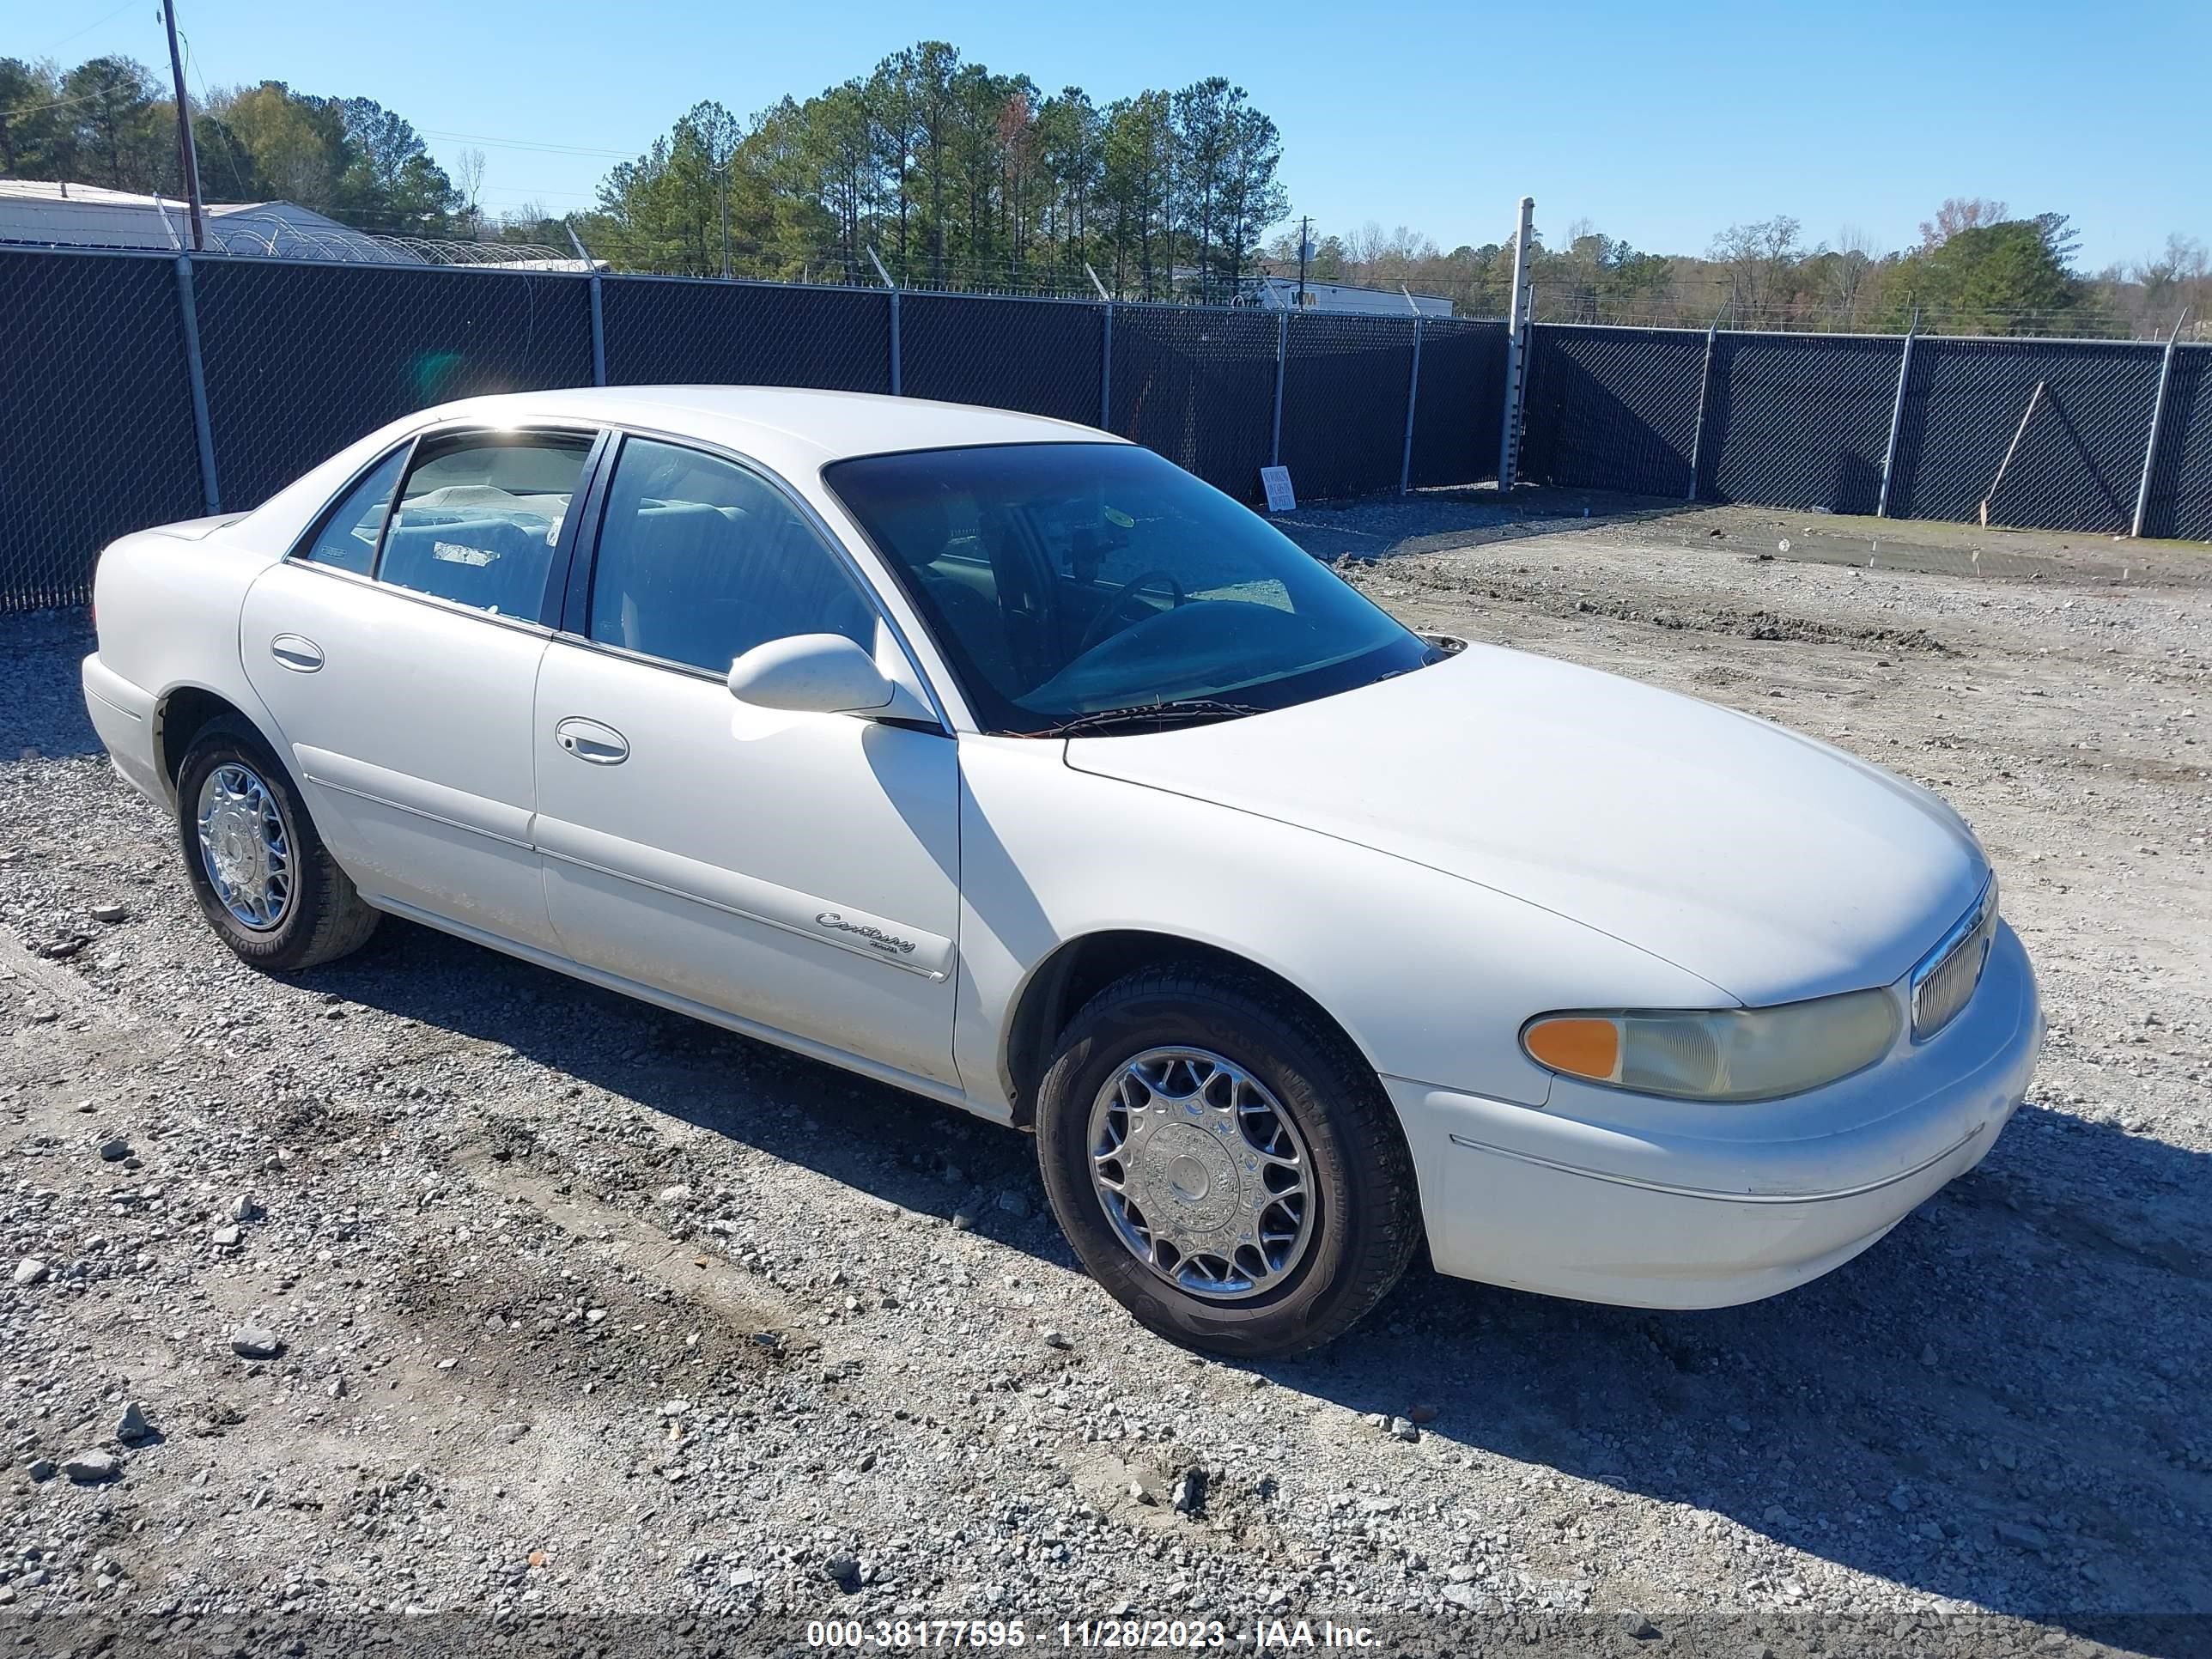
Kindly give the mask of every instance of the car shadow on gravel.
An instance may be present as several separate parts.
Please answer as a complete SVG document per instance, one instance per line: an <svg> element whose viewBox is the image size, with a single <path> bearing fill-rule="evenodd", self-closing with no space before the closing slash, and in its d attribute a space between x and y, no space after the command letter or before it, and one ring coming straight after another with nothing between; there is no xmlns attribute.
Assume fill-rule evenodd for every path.
<svg viewBox="0 0 2212 1659"><path fill-rule="evenodd" d="M304 980L318 991L437 1029L505 1047L550 1070L667 1117L769 1153L916 1212L972 1225L974 1231L1073 1268L1075 1261L1048 1215L1030 1139L943 1103L389 916L365 950ZM497 1114L526 1132L528 1119L504 1109Z"/></svg>
<svg viewBox="0 0 2212 1659"><path fill-rule="evenodd" d="M1359 1413L1425 1419L1420 1446L1400 1448L1375 1429L1376 1470L1386 1476L1398 1455L1508 1460L1677 1504L1682 1526L1714 1514L1810 1555L1926 1592L2160 1654L2184 1650L2133 1619L2154 1611L2212 1611L2204 1536L2212 1450L2191 1393L2207 1371L2207 1156L2067 1115L2026 1107L1982 1167L1952 1185L1866 1255L1813 1285L1738 1310L1674 1314L1594 1307L1474 1285L1416 1270L1357 1332L1317 1355L1253 1367L1279 1384ZM574 1079L915 1212L966 1223L1006 1246L1079 1271L1048 1213L1027 1138L920 1097L421 929L388 923L366 952L316 975L315 988L443 1030L500 1044ZM1821 1605L1820 1589L1782 1577L1743 1587L1755 1601Z"/></svg>
<svg viewBox="0 0 2212 1659"><path fill-rule="evenodd" d="M1728 1310L1655 1312L1578 1304L1418 1273L1352 1339L1303 1360L1263 1368L1274 1380L1367 1413L1429 1418L1424 1437L1677 1504L1685 1528L1707 1511L1813 1556L1902 1584L2151 1654L2203 1653L2212 1633L2212 1560L2203 1543L2212 1516L2212 1446L2196 1394L2212 1364L2205 1306L2212 1157L2032 1105L2022 1109L1984 1165L1940 1193L1874 1249L1825 1279L1781 1297ZM1787 1577L1741 1587L1756 1601L1796 1600Z"/></svg>

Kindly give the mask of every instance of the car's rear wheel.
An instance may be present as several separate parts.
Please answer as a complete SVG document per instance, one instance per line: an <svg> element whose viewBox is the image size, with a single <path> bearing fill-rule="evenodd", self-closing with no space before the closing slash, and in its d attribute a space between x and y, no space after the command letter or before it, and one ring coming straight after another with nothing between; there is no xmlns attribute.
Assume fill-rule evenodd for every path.
<svg viewBox="0 0 2212 1659"><path fill-rule="evenodd" d="M1419 1234L1418 1200L1404 1138L1376 1079L1352 1046L1297 1000L1256 976L1207 969L1166 969L1138 972L1103 989L1070 1022L1039 1089L1036 1123L1042 1176L1057 1217L1088 1271L1147 1327L1187 1346L1245 1358L1298 1352L1327 1343L1364 1316L1398 1280Z"/></svg>
<svg viewBox="0 0 2212 1659"><path fill-rule="evenodd" d="M179 771L176 817L189 880L210 924L237 955L255 966L275 971L293 971L336 959L360 947L374 930L379 914L361 899L352 882L331 858L289 775L257 732L240 720L214 720L196 734Z"/></svg>

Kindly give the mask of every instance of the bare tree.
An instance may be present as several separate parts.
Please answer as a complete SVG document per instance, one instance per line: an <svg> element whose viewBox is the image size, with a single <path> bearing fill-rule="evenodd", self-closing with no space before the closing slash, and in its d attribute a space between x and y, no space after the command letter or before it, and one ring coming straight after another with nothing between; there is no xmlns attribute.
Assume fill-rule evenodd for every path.
<svg viewBox="0 0 2212 1659"><path fill-rule="evenodd" d="M1922 252L1932 251L1961 231L1993 225L2006 221L2008 212L2007 203L1993 198L1948 198L1941 205L1933 219L1920 223Z"/></svg>
<svg viewBox="0 0 2212 1659"><path fill-rule="evenodd" d="M1382 257L1389 243L1379 222L1370 220L1345 238L1345 250L1354 279L1363 283L1367 281L1373 268Z"/></svg>
<svg viewBox="0 0 2212 1659"><path fill-rule="evenodd" d="M1754 313L1788 298L1790 273L1806 252L1800 240L1802 225L1794 216L1780 214L1768 220L1732 225L1714 237L1707 257L1728 268L1735 305Z"/></svg>
<svg viewBox="0 0 2212 1659"><path fill-rule="evenodd" d="M1881 251L1872 237L1859 227L1846 225L1839 231L1831 263L1830 295L1847 325L1856 323Z"/></svg>
<svg viewBox="0 0 2212 1659"><path fill-rule="evenodd" d="M2136 284L2140 291L2140 322L2150 331L2172 325L2172 320L2186 307L2202 325L2212 307L2212 257L2203 242L2179 232L2169 234L2160 252L2136 263L2124 272L2124 279ZM2108 274L2107 281L2124 274L2117 270Z"/></svg>
<svg viewBox="0 0 2212 1659"><path fill-rule="evenodd" d="M481 225L480 198L486 168L486 157L482 149L470 148L460 152L453 177L454 186L461 199L463 216L471 229Z"/></svg>

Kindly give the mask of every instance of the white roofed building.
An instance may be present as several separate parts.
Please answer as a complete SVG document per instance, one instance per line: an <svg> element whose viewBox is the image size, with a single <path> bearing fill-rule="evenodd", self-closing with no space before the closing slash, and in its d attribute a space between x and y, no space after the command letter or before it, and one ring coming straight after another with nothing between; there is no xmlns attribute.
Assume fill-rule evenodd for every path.
<svg viewBox="0 0 2212 1659"><path fill-rule="evenodd" d="M0 243L66 247L92 247L173 252L191 246L190 209L179 199L65 182L0 179ZM208 252L376 263L422 264L430 262L400 245L352 229L325 216L289 202L209 203L202 210Z"/></svg>
<svg viewBox="0 0 2212 1659"><path fill-rule="evenodd" d="M203 204L204 251L211 254L392 265L484 265L535 270L587 271L594 266L550 248L520 243L371 234L290 201L210 203ZM179 252L191 249L191 218L188 205L179 199L72 183L0 179L0 246Z"/></svg>

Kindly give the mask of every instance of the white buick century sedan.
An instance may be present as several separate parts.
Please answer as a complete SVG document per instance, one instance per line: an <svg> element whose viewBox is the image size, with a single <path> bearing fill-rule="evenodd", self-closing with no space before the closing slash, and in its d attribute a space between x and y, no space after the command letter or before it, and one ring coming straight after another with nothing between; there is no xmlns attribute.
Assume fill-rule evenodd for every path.
<svg viewBox="0 0 2212 1659"><path fill-rule="evenodd" d="M388 912L1034 1132L1050 1202L1085 1267L1146 1325L1193 1346L1249 1357L1306 1348L1340 1334L1384 1296L1422 1240L1443 1273L1603 1304L1697 1309L1771 1296L1846 1262L1986 1153L2027 1089L2042 1027L2033 974L1976 838L1936 797L1835 750L1741 714L1534 654L1409 632L1253 514L1147 450L1074 425L977 408L798 390L641 386L484 398L420 412L362 439L250 513L134 533L105 550L83 684L92 718L123 776L174 813L189 878L216 932L246 962L289 973L356 950Z"/></svg>

